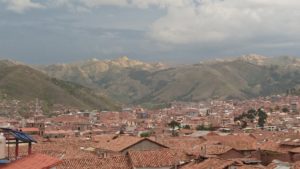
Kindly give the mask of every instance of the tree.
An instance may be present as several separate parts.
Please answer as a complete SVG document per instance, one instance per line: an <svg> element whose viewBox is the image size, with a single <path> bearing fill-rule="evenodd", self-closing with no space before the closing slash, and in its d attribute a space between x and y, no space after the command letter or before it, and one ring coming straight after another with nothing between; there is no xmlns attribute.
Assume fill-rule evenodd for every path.
<svg viewBox="0 0 300 169"><path fill-rule="evenodd" d="M150 137L151 133L149 132L144 132L139 135L142 137Z"/></svg>
<svg viewBox="0 0 300 169"><path fill-rule="evenodd" d="M247 122L249 119L252 123L257 115L257 111L254 109L249 109L246 114L244 111L241 115L240 115L236 117L234 117L234 121L240 121L241 123L241 128L246 128L248 124L247 123Z"/></svg>
<svg viewBox="0 0 300 169"><path fill-rule="evenodd" d="M248 125L246 121L241 121L241 128L246 128L247 126Z"/></svg>
<svg viewBox="0 0 300 169"><path fill-rule="evenodd" d="M262 109L258 109L258 115L259 119L258 117L258 123L259 127L262 127L263 128L267 118L267 116L266 111L265 113Z"/></svg>
<svg viewBox="0 0 300 169"><path fill-rule="evenodd" d="M201 130L208 131L212 131L213 129L211 123L209 126L205 126L202 124L203 125L198 125L196 128L196 130L200 131Z"/></svg>
<svg viewBox="0 0 300 169"><path fill-rule="evenodd" d="M196 126L196 130L200 131L198 130L204 130L205 129L204 125L198 125Z"/></svg>
<svg viewBox="0 0 300 169"><path fill-rule="evenodd" d="M240 121L241 123L241 128L246 128L248 124L246 123L250 120L252 123L257 116L259 117L258 120L258 124L260 127L264 127L265 121L266 123L267 116L266 112L262 111L264 110L262 109L261 108L256 111L255 109L251 109L247 111L247 113L244 112L244 113L234 118L234 121Z"/></svg>
<svg viewBox="0 0 300 169"><path fill-rule="evenodd" d="M181 128L186 129L191 129L190 125L185 125Z"/></svg>
<svg viewBox="0 0 300 169"><path fill-rule="evenodd" d="M282 112L286 112L285 113L289 112L289 109L287 107L283 107L285 108L282 108Z"/></svg>
<svg viewBox="0 0 300 169"><path fill-rule="evenodd" d="M173 120L169 123L168 124L168 125L171 129L172 127L172 135L175 136L176 134L175 135L175 130L176 126L178 128L180 128L180 123L174 120Z"/></svg>
<svg viewBox="0 0 300 169"><path fill-rule="evenodd" d="M213 127L212 124L208 124L210 125L206 126L206 130L209 131L213 131Z"/></svg>
<svg viewBox="0 0 300 169"><path fill-rule="evenodd" d="M251 120L252 120L256 117L257 113L256 110L252 109L248 110L248 111L246 115L247 118Z"/></svg>

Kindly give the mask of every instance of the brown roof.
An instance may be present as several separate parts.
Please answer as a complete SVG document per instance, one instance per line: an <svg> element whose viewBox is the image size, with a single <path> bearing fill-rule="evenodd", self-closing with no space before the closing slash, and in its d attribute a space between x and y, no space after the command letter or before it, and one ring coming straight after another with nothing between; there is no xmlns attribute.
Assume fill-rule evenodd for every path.
<svg viewBox="0 0 300 169"><path fill-rule="evenodd" d="M163 138L159 139L159 143L160 142L169 147L173 149L185 150L185 151L189 152L193 152L197 146L198 146L205 142L205 139L188 137L174 137L170 138Z"/></svg>
<svg viewBox="0 0 300 169"><path fill-rule="evenodd" d="M98 143L102 143L100 144L108 142L113 139L116 135L112 134L100 134L102 135L97 135L93 136L93 141L97 142Z"/></svg>
<svg viewBox="0 0 300 169"><path fill-rule="evenodd" d="M187 165L182 167L182 169L224 169L234 164L236 164L236 162L231 160L226 160L215 158L212 158L208 159L203 162L198 163L194 162L191 163Z"/></svg>
<svg viewBox="0 0 300 169"><path fill-rule="evenodd" d="M45 169L53 167L57 165L61 162L59 159L55 158L42 154L32 154L25 157L15 161L11 163L0 167L0 169Z"/></svg>
<svg viewBox="0 0 300 169"><path fill-rule="evenodd" d="M239 169L265 169L267 168L261 165L244 165L236 168Z"/></svg>
<svg viewBox="0 0 300 169"><path fill-rule="evenodd" d="M26 132L39 132L39 129L37 128L20 128L21 131Z"/></svg>
<svg viewBox="0 0 300 169"><path fill-rule="evenodd" d="M190 129L180 129L180 131L179 132L183 134L192 134L194 131Z"/></svg>
<svg viewBox="0 0 300 169"><path fill-rule="evenodd" d="M225 136L206 136L205 139L207 139L209 141L216 141L220 142L220 143L231 147L237 150L256 150L257 148L257 143L256 139L253 138L248 135L229 135Z"/></svg>
<svg viewBox="0 0 300 169"><path fill-rule="evenodd" d="M300 169L300 161L298 161L293 164L293 169Z"/></svg>
<svg viewBox="0 0 300 169"><path fill-rule="evenodd" d="M268 141L266 142L265 142L259 145L259 148L262 150L266 151L270 151L282 153L286 153L292 149L290 147L282 146L281 147L280 143L272 141Z"/></svg>
<svg viewBox="0 0 300 169"><path fill-rule="evenodd" d="M125 156L116 156L114 157L98 159L69 159L63 160L63 161L58 167L57 165L57 169L132 169L131 165L128 158Z"/></svg>
<svg viewBox="0 0 300 169"><path fill-rule="evenodd" d="M233 149L232 147L224 145L213 144L209 144L207 145L203 145L202 148L202 152L200 152L200 154L203 153L210 155L218 155L223 154Z"/></svg>
<svg viewBox="0 0 300 169"><path fill-rule="evenodd" d="M101 142L97 147L97 148L101 148L104 149L118 152L142 140L144 138L139 137L127 136L116 136L116 138L114 138L105 142Z"/></svg>
<svg viewBox="0 0 300 169"><path fill-rule="evenodd" d="M145 140L147 140L154 143L159 145L165 148L167 148L167 147L150 139L146 138L139 137L127 136L120 136L118 137L113 139L106 142L103 142L98 145L97 148L99 148L116 152L120 152L132 146Z"/></svg>
<svg viewBox="0 0 300 169"><path fill-rule="evenodd" d="M292 146L300 146L300 137L297 137L299 138L293 139L288 138L280 143L281 145Z"/></svg>
<svg viewBox="0 0 300 169"><path fill-rule="evenodd" d="M128 152L128 154L131 160L133 167L140 168L149 168L166 167L175 166L173 165L178 164L181 162L185 162L189 160L188 156L182 151L171 150L169 149L162 149L162 150L142 151L132 151Z"/></svg>
<svg viewBox="0 0 300 169"><path fill-rule="evenodd" d="M79 158L97 158L97 156L95 153L83 150L79 147L90 148L88 147L93 147L97 144L95 142L87 140L83 140L79 138L75 137L73 138L61 138L54 139L49 142L46 142L40 141L36 144L33 145L33 152L38 153L47 154L47 155L59 158L63 157L64 159ZM27 146L22 146L20 145L19 149L19 153L22 154L26 154L27 152ZM14 154L14 149L10 149L12 154Z"/></svg>

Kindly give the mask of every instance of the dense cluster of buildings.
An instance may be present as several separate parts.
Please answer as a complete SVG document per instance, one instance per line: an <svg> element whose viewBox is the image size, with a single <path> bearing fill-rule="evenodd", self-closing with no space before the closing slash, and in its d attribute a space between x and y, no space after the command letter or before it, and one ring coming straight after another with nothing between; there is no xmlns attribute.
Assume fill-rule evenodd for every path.
<svg viewBox="0 0 300 169"><path fill-rule="evenodd" d="M124 107L121 112L101 111L80 111L75 109L66 111L55 111L56 116L49 117L38 111L36 105L32 107L34 116L21 120L6 116L0 117L0 125L4 131L10 131L6 136L5 157L6 161L0 164L0 168L8 169L27 166L32 169L40 167L62 169L162 169L255 169L300 168L300 106L300 98L296 96L273 96L241 101L225 101L215 100L196 103L173 102L169 108L154 110L146 110L140 107ZM17 132L32 136L34 141L27 144L26 140L21 143L15 140L22 139L15 136ZM257 114L258 109L264 111L267 116L262 126L259 124L260 118ZM45 163L34 163L40 157ZM255 116L247 117L249 111L254 112Z"/></svg>

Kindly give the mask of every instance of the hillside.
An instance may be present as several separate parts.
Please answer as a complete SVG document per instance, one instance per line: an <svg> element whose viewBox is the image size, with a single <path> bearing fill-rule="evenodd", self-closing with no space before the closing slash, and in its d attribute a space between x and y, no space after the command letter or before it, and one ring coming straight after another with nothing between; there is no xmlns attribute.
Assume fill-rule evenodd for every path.
<svg viewBox="0 0 300 169"><path fill-rule="evenodd" d="M194 101L205 100L213 98L224 99L242 99L251 98L259 96L265 96L275 94L283 94L287 89L292 88L298 85L300 81L298 80L300 76L298 69L293 69L276 66L263 66L239 60L234 61L210 64L187 66L165 70L151 75L148 79L153 92L144 98L145 102L147 100L162 101L175 100Z"/></svg>
<svg viewBox="0 0 300 169"><path fill-rule="evenodd" d="M25 101L30 101L36 98L45 101L48 105L59 104L81 108L85 108L102 109L106 110L109 109L115 109L118 107L116 105L104 96L96 95L92 90L82 86L69 82L64 81L49 77L43 73L25 65L10 61L2 60L0 63L0 94L4 95L5 94L8 99L17 99Z"/></svg>
<svg viewBox="0 0 300 169"><path fill-rule="evenodd" d="M51 76L61 79L66 79L90 87L100 92L104 92L108 94L113 98L126 103L164 102L175 100L192 101L206 100L211 98L228 99L242 99L268 95L285 93L287 89L298 87L300 75L300 62L297 58L287 57L270 58L257 55L248 55L243 57L204 62L199 64L179 66L170 68L158 67L137 61L138 66L127 63L132 62L127 58L122 58L112 61L97 61L93 64L89 61L74 65L53 65L42 69ZM100 64L120 61L128 64L114 64L108 66L98 65Z"/></svg>
<svg viewBox="0 0 300 169"><path fill-rule="evenodd" d="M41 69L50 76L55 78L62 79L80 84L92 88L96 91L100 93L106 93L116 100L127 103L141 98L148 94L150 91L147 85L142 83L142 79L146 76L143 74L149 74L158 70L164 69L164 65L159 63L151 64L135 60L131 60L125 56L112 60L108 60L100 61L102 60L93 59L83 62L74 63L70 64L64 64L50 65Z"/></svg>

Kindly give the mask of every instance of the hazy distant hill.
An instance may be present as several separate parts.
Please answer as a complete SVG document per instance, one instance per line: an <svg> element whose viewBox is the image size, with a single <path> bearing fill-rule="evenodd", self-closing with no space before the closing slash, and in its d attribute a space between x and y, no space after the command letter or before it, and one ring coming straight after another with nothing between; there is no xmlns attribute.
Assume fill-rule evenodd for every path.
<svg viewBox="0 0 300 169"><path fill-rule="evenodd" d="M243 57L204 62L199 64L172 67L174 68L166 68L160 64L149 64L138 61L130 60L126 57L110 61L88 60L90 61L75 64L55 65L46 66L43 70L48 74L54 77L79 83L83 85L91 87L100 92L104 92L116 99L125 102L133 102L137 103L146 102L156 102L177 100L194 101L215 98L237 98L241 99L254 97L262 95L280 94L291 88L298 87L300 75L300 63L299 59L288 57L270 58L256 55L241 56Z"/></svg>
<svg viewBox="0 0 300 169"><path fill-rule="evenodd" d="M289 56L273 57L268 57L252 54L254 55L245 55L241 57L237 58L237 60L240 60L255 64L260 65L273 66L271 65L275 66L275 65L287 68L288 67L293 68L291 67L295 67L300 68L300 59L298 58L293 57Z"/></svg>
<svg viewBox="0 0 300 169"><path fill-rule="evenodd" d="M5 96L9 99L19 99L24 101L28 101L35 100L36 97L46 102L50 105L58 103L60 104L74 106L82 108L87 108L110 109L114 109L118 107L115 104L105 97L96 94L91 90L87 88L73 83L55 79L56 78L51 78L46 75L45 74L30 67L16 62L5 60L0 60L0 94Z"/></svg>
<svg viewBox="0 0 300 169"><path fill-rule="evenodd" d="M163 69L165 66L159 63L151 64L135 60L131 60L124 56L113 60L105 60L103 61L95 59L89 60L85 62L82 62L70 64L64 64L52 65L48 66L43 69L47 74L58 79L62 79L80 84L86 86L90 87L97 91L101 93L104 92L111 96L115 99L126 102L130 102L138 99L145 96L151 92L147 84L143 84L143 78L147 78L145 77L152 72Z"/></svg>

